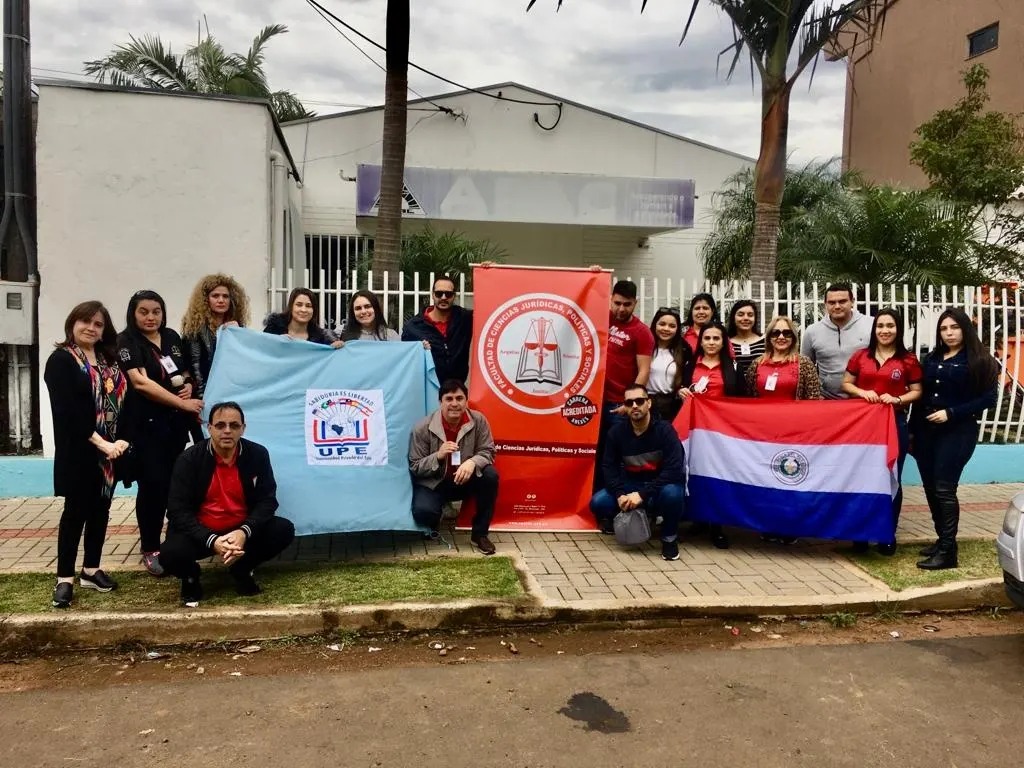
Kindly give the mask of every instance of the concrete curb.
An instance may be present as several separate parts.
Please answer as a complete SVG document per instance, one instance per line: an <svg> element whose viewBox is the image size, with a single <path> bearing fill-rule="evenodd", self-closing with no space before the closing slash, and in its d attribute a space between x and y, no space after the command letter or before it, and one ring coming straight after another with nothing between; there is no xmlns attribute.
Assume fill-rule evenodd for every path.
<svg viewBox="0 0 1024 768"><path fill-rule="evenodd" d="M150 646L324 634L341 631L373 632L467 628L497 628L557 623L592 625L639 624L713 617L816 616L838 613L871 614L886 605L900 612L977 610L992 607L1011 607L999 578L894 592L878 591L844 596L823 603L821 596L801 598L693 599L674 601L640 601L627 605L617 601L539 602L530 598L507 601L466 600L443 603L396 603L380 605L323 607L291 606L268 609L204 609L169 612L15 615L0 620L0 653L55 648L89 648L134 643Z"/></svg>

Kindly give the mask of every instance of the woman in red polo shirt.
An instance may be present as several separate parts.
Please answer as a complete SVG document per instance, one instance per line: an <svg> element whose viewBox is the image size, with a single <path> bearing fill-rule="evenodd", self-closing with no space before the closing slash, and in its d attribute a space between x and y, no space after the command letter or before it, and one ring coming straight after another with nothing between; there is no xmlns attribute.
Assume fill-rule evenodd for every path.
<svg viewBox="0 0 1024 768"><path fill-rule="evenodd" d="M755 397L767 400L821 400L820 380L814 365L809 358L799 354L798 332L791 319L785 316L779 316L772 319L765 332L768 343L765 353L748 367L746 377L749 392Z"/></svg>
<svg viewBox="0 0 1024 768"><path fill-rule="evenodd" d="M714 398L743 396L745 389L737 371L726 329L718 319L711 319L700 331L697 344L697 357L684 368L682 376L682 386L679 391L680 397ZM720 524L709 524L705 527L698 523L690 530L691 534L707 531L714 546L720 549L729 549L730 543Z"/></svg>
<svg viewBox="0 0 1024 768"><path fill-rule="evenodd" d="M893 406L899 443L898 476L900 481L909 443L907 419L907 406L922 396L922 368L916 356L907 349L904 343L902 318L895 309L881 309L875 316L873 331L867 348L854 353L848 364L841 390L852 397L858 397L870 403ZM901 484L892 504L892 536L890 540L878 543L878 552L887 556L894 555L896 548L895 535L902 504L902 488ZM854 542L855 551L866 551L868 542Z"/></svg>

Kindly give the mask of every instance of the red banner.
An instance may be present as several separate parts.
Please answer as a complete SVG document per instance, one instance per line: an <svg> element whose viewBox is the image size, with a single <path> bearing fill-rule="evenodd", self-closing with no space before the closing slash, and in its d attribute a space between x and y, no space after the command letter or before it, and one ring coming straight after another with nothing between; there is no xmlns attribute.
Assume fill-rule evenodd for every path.
<svg viewBox="0 0 1024 768"><path fill-rule="evenodd" d="M470 406L486 415L494 434L500 489L491 530L594 530L594 521L589 509L603 389L610 297L608 273L585 270L493 266L474 270L474 339L470 385ZM458 524L468 526L471 519L468 503Z"/></svg>

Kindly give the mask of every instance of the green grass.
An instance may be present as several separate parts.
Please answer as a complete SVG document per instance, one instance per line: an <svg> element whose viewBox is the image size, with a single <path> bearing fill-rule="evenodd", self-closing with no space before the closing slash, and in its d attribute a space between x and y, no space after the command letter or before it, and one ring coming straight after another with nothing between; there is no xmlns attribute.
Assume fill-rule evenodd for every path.
<svg viewBox="0 0 1024 768"><path fill-rule="evenodd" d="M401 601L433 601L474 598L513 598L523 594L521 583L510 559L503 557L482 558L444 558L387 563L292 565L262 568L256 575L264 591L260 596L244 598L235 594L228 574L223 568L211 567L203 569L204 607L247 606L276 606L297 604L330 605L368 604ZM148 611L177 610L179 606L179 580L171 578L156 579L139 570L112 574L121 584L116 592L103 594L75 586L73 611ZM51 612L50 601L55 579L50 573L0 574L0 614Z"/></svg>
<svg viewBox="0 0 1024 768"><path fill-rule="evenodd" d="M857 565L875 578L881 580L894 590L901 591L910 588L936 586L951 582L992 578L1002 576L994 543L988 539L959 541L958 568L938 571L927 571L916 568L916 563L923 558L918 553L921 543L900 545L894 557L884 557L873 551L861 554L847 553L848 557Z"/></svg>

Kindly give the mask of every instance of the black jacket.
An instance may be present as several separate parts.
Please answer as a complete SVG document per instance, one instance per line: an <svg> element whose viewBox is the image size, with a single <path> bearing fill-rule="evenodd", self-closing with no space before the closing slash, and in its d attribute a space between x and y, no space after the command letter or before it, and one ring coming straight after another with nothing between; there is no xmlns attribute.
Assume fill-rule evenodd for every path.
<svg viewBox="0 0 1024 768"><path fill-rule="evenodd" d="M606 489L614 498L626 493L637 487L645 503L649 503L652 497L668 484L685 484L685 474L682 448L678 435L669 422L654 418L642 435L635 435L632 424L627 418L614 424L607 434L602 463Z"/></svg>
<svg viewBox="0 0 1024 768"><path fill-rule="evenodd" d="M214 539L225 531L214 532L199 523L198 514L206 496L215 468L215 460L209 438L186 449L177 459L171 479L167 514L169 531L187 536L211 551ZM236 462L245 496L249 516L240 527L248 537L258 536L264 523L273 517L278 507L276 496L276 483L267 449L258 443L241 439Z"/></svg>
<svg viewBox="0 0 1024 768"><path fill-rule="evenodd" d="M55 496L77 495L88 496L101 493L103 481L99 450L88 441L96 430L96 409L90 377L81 368L71 353L64 349L56 349L50 355L44 368L44 380L48 390L52 416L55 451L53 470Z"/></svg>
<svg viewBox="0 0 1024 768"><path fill-rule="evenodd" d="M726 397L744 397L748 395L745 381L737 370L736 363L722 353L720 367ZM697 358L692 358L685 365L682 376L682 387L692 387L695 370L698 360Z"/></svg>
<svg viewBox="0 0 1024 768"><path fill-rule="evenodd" d="M442 384L449 379L456 379L464 383L469 377L469 359L473 326L473 312L459 306L453 306L449 318L445 336L442 336L438 329L425 318L422 312L405 322L402 333L402 341L428 341L435 366L438 382Z"/></svg>
<svg viewBox="0 0 1024 768"><path fill-rule="evenodd" d="M319 344L330 346L337 338L313 321L307 325L308 341ZM274 313L267 318L264 332L276 335L286 335L288 331L288 326L289 322L286 315L282 313Z"/></svg>

